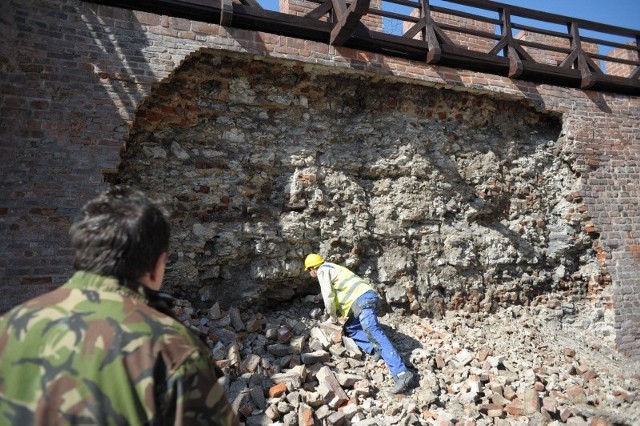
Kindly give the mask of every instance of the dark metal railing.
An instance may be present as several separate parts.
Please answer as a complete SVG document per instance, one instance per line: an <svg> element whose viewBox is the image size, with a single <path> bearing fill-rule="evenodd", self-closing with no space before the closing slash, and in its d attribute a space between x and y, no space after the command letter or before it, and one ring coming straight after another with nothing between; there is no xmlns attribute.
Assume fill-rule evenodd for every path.
<svg viewBox="0 0 640 426"><path fill-rule="evenodd" d="M312 0L295 3L304 5L305 15L297 15L264 9L257 0L86 0L96 3L275 34L359 49L396 57L507 76L511 78L578 88L622 93L636 96L640 94L640 31L483 0L444 0L457 8L430 5L429 0ZM387 28L389 23L396 23L395 27Z"/></svg>

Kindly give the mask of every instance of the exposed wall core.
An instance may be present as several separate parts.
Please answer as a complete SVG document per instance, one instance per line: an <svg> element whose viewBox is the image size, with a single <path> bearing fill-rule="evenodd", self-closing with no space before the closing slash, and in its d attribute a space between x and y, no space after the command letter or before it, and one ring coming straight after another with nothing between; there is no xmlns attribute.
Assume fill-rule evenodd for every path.
<svg viewBox="0 0 640 426"><path fill-rule="evenodd" d="M173 255L167 281L172 291L210 306L213 301L224 303L282 301L307 290L311 280L302 270L303 255L316 250L334 262L345 263L377 284L387 300L426 315L441 315L449 309L490 310L498 305L532 303L536 297L555 291L586 295L587 288L608 279L599 266L593 244L598 234L584 232L586 217L580 213L579 176L570 168L574 157L566 150L559 116L541 113L522 102L496 100L489 97L368 78L309 71L300 63L254 60L251 56L204 50L185 61L160 87L152 92L138 112L117 177L173 204Z"/></svg>

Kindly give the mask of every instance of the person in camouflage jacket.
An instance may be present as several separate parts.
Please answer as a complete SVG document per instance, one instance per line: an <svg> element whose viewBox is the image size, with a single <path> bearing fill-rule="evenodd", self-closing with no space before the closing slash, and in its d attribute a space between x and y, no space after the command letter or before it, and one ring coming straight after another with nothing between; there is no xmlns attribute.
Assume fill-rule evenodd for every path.
<svg viewBox="0 0 640 426"><path fill-rule="evenodd" d="M80 219L72 225L70 233L76 253L74 266L77 271L67 283L57 289L14 308L0 318L0 425L56 425L79 424L122 425L164 424L187 425L238 425L238 420L225 396L207 347L185 326L171 316L170 310L151 307L158 297L167 259L169 226L162 209L140 192L127 187L115 186L85 205Z"/></svg>

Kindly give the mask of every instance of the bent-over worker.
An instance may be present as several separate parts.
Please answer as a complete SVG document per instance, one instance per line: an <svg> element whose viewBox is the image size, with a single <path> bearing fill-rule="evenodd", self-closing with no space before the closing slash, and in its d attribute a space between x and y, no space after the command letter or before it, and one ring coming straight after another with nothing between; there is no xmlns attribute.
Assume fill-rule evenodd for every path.
<svg viewBox="0 0 640 426"><path fill-rule="evenodd" d="M391 342L384 332L376 316L380 305L380 299L375 290L360 277L347 268L330 262L325 262L324 258L318 254L313 253L306 256L305 261L305 270L309 272L311 276L318 279L326 311L333 323L338 322L338 316L347 318L344 327L346 335L353 339L362 350L375 358L382 357L394 379L394 386L391 393L399 393L405 390L413 378L413 374L409 371Z"/></svg>

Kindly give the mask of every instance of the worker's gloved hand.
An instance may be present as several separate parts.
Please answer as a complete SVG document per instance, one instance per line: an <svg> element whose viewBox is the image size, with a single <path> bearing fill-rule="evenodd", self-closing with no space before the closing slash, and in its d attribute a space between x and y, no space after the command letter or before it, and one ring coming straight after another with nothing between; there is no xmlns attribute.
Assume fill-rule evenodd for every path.
<svg viewBox="0 0 640 426"><path fill-rule="evenodd" d="M337 317L331 317L329 314L325 313L320 319L320 321L327 323L336 324L340 324L339 318Z"/></svg>
<svg viewBox="0 0 640 426"><path fill-rule="evenodd" d="M319 308L315 308L311 310L310 314L311 318L315 319L316 320L323 321L323 319L326 314L322 313L324 312L324 309Z"/></svg>

